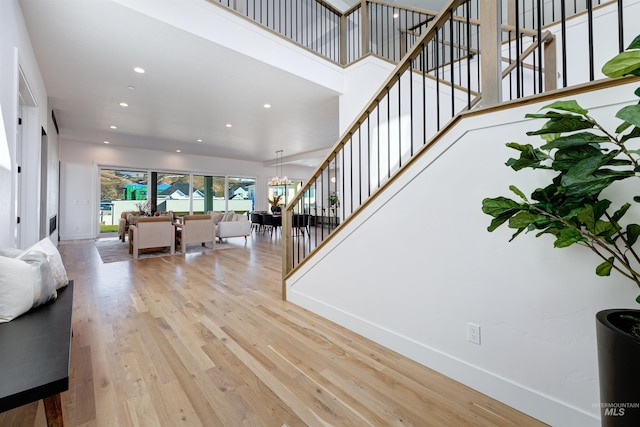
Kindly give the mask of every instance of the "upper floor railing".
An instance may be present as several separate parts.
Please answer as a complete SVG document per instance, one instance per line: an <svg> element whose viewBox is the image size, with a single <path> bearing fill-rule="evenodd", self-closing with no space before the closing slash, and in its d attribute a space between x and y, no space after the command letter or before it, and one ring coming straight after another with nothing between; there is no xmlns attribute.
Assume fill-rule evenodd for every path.
<svg viewBox="0 0 640 427"><path fill-rule="evenodd" d="M285 276L299 265L381 190L413 158L427 148L432 138L458 114L477 105L494 105L501 102L593 80L606 58L623 45L624 7L640 7L640 0L609 2L597 7L588 2L586 10L574 9L570 21L566 0L505 0L501 3L491 0L451 0L437 17L428 19L408 48L407 53L369 103L330 151L328 155L283 212L283 272ZM553 5L560 2L561 22L546 23L542 13L547 4ZM596 43L584 42L592 38L596 27L604 35ZM406 28L405 34L412 34L413 28Z"/></svg>
<svg viewBox="0 0 640 427"><path fill-rule="evenodd" d="M207 0L212 3L220 4L286 38L338 64L347 65L356 61L368 54L373 54L397 63L407 51L426 27L426 23L435 17L436 13L386 3L374 0L364 0L343 13L321 0Z"/></svg>

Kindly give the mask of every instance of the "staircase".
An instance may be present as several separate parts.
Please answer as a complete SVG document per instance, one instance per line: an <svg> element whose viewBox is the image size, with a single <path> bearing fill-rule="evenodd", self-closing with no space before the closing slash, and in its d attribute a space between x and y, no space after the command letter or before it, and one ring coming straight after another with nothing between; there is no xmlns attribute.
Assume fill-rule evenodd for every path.
<svg viewBox="0 0 640 427"><path fill-rule="evenodd" d="M289 274L356 213L414 158L430 147L438 134L449 129L453 120L459 113L479 107L486 107L592 81L600 77L599 66L624 43L623 31L610 32L596 43L585 44L584 40L592 39L594 28L623 28L623 14L614 14L620 4L613 2L585 9L573 3L571 9L559 8L565 2L537 3L510 2L511 8L501 11L496 2L489 0L451 1L435 19L425 12L429 24L420 36L408 43L411 47L371 101L351 125L285 211L285 229L284 275ZM300 234L291 224L301 222L309 226L310 233ZM550 21L558 16L571 16L563 21ZM406 35L412 31L398 31Z"/></svg>

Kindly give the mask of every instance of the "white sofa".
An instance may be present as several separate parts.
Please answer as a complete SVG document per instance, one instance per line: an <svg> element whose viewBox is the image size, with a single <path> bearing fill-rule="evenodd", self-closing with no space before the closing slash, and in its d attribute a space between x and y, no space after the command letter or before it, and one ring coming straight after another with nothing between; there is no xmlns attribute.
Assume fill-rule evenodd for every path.
<svg viewBox="0 0 640 427"><path fill-rule="evenodd" d="M222 219L216 224L216 236L221 243L223 238L238 237L245 237L245 240L251 233L251 223L245 215L241 214L237 214L230 212L232 213L226 213Z"/></svg>

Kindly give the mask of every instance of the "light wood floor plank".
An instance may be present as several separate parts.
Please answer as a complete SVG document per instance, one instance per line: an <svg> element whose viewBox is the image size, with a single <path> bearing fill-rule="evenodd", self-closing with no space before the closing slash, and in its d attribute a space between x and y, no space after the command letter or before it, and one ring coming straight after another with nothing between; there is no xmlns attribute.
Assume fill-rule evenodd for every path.
<svg viewBox="0 0 640 427"><path fill-rule="evenodd" d="M267 426L271 427L324 426L543 426L539 422L366 339L281 299L281 238L253 234L249 239L228 239L213 251L103 264L92 241L64 242L59 246L69 277L75 280L70 389L61 395L66 426L126 426ZM0 414L0 426L45 426L41 401Z"/></svg>

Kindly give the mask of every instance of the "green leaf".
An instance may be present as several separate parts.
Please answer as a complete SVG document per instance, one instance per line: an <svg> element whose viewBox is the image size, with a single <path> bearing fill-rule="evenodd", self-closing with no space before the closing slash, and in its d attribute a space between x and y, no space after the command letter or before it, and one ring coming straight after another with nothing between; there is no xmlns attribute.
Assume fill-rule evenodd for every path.
<svg viewBox="0 0 640 427"><path fill-rule="evenodd" d="M604 199L597 202L593 205L594 213L594 218L597 220L601 218L604 215L611 204L611 200Z"/></svg>
<svg viewBox="0 0 640 427"><path fill-rule="evenodd" d="M640 304L640 295L636 298L636 302Z"/></svg>
<svg viewBox="0 0 640 427"><path fill-rule="evenodd" d="M573 118L580 119L580 117L578 117L574 114L570 114L562 113L554 111L550 111L543 113L529 113L525 114L525 118L541 119L543 118L552 119Z"/></svg>
<svg viewBox="0 0 640 427"><path fill-rule="evenodd" d="M527 167L537 169L535 168L549 169L549 167L541 163L545 161L550 157L547 154L529 144L524 145L513 142L506 144L507 146L521 152L519 159L510 158L506 163L506 165L517 171Z"/></svg>
<svg viewBox="0 0 640 427"><path fill-rule="evenodd" d="M627 48L626 50L635 49L640 49L640 35L638 35L631 43Z"/></svg>
<svg viewBox="0 0 640 427"><path fill-rule="evenodd" d="M558 150L555 154L555 158L552 164L553 170L566 171L568 170L582 160L601 155L601 151L597 148L590 145L582 145Z"/></svg>
<svg viewBox="0 0 640 427"><path fill-rule="evenodd" d="M482 202L482 211L487 214L493 217L497 217L505 213L513 211L518 211L524 208L518 203L512 200L505 197L498 197L496 198L485 198Z"/></svg>
<svg viewBox="0 0 640 427"><path fill-rule="evenodd" d="M521 205L505 197L499 197L493 199L487 198L482 201L482 208L483 212L494 217L487 229L490 233L503 224L522 209Z"/></svg>
<svg viewBox="0 0 640 427"><path fill-rule="evenodd" d="M595 225L596 219L594 215L593 205L587 205L582 209L581 209L577 216L578 220L586 226L589 231L593 233L595 230Z"/></svg>
<svg viewBox="0 0 640 427"><path fill-rule="evenodd" d="M522 191L517 188L516 186L512 185L510 185L509 188L511 191L520 197L525 201L527 201L527 198Z"/></svg>
<svg viewBox="0 0 640 427"><path fill-rule="evenodd" d="M509 228L519 229L522 228L526 228L530 225L541 219L543 219L546 217L539 215L535 214L525 211L521 211L509 219Z"/></svg>
<svg viewBox="0 0 640 427"><path fill-rule="evenodd" d="M510 243L512 241L526 229L522 228L518 230L512 235L512 236L509 240Z"/></svg>
<svg viewBox="0 0 640 427"><path fill-rule="evenodd" d="M558 248L562 248L570 246L575 243L588 240L580 234L580 232L572 228L564 228L558 233L556 241L554 243L554 247Z"/></svg>
<svg viewBox="0 0 640 427"><path fill-rule="evenodd" d="M590 157L582 160L577 163L567 171L567 176L576 180L580 180L585 179L594 173L603 166L608 164L608 162L614 158L618 153L616 150L608 154Z"/></svg>
<svg viewBox="0 0 640 427"><path fill-rule="evenodd" d="M636 224L630 224L628 225L627 226L627 241L629 245L630 246L634 245L640 235L640 225Z"/></svg>
<svg viewBox="0 0 640 427"><path fill-rule="evenodd" d="M640 97L640 87L638 88L634 91L634 93L635 95L639 97Z"/></svg>
<svg viewBox="0 0 640 427"><path fill-rule="evenodd" d="M617 127L615 132L618 134L622 133L623 132L632 125L630 124L632 123L624 122L622 124Z"/></svg>
<svg viewBox="0 0 640 427"><path fill-rule="evenodd" d="M634 138L640 137L640 128L638 127L634 127L634 129L629 133L623 136L620 140L621 143L624 143L628 140ZM631 150L629 151L636 154L640 154L640 152L637 151L639 150Z"/></svg>
<svg viewBox="0 0 640 427"><path fill-rule="evenodd" d="M529 136L540 135L551 133L560 133L571 132L580 130L593 128L594 124L582 118L575 116L566 117L555 119L550 119L539 131L532 131L525 133Z"/></svg>
<svg viewBox="0 0 640 427"><path fill-rule="evenodd" d="M598 236L605 237L609 237L613 235L616 231L615 227L608 221L597 221L595 225L594 234Z"/></svg>
<svg viewBox="0 0 640 427"><path fill-rule="evenodd" d="M547 133L549 134L544 134L540 135L540 138L546 142L548 143L551 142L561 136L561 134L557 133Z"/></svg>
<svg viewBox="0 0 640 427"><path fill-rule="evenodd" d="M551 104L545 106L541 108L541 110L546 109L553 109L572 112L578 114L585 116L588 112L588 110L584 109L574 100L567 100L565 101L557 101Z"/></svg>
<svg viewBox="0 0 640 427"><path fill-rule="evenodd" d="M590 197L597 196L600 192L616 181L635 176L632 171L615 171L607 169L602 169L597 171L592 175L585 178L575 178L566 174L562 178L563 193L567 196Z"/></svg>
<svg viewBox="0 0 640 427"><path fill-rule="evenodd" d="M611 257L601 264L597 266L596 270L596 274L599 276L609 276L611 272L613 265L614 261L614 257Z"/></svg>
<svg viewBox="0 0 640 427"><path fill-rule="evenodd" d="M604 142L611 142L608 137L598 135L588 132L581 132L558 138L540 147L540 148L544 150L559 149L570 148L570 147L601 143Z"/></svg>
<svg viewBox="0 0 640 427"><path fill-rule="evenodd" d="M640 127L640 105L633 105L631 106L627 106L623 108L617 112L616 117L621 119L638 127Z"/></svg>
<svg viewBox="0 0 640 427"><path fill-rule="evenodd" d="M617 78L631 73L639 68L640 68L640 50L632 50L630 51L623 51L605 63L602 69L602 73L611 78Z"/></svg>
<svg viewBox="0 0 640 427"><path fill-rule="evenodd" d="M618 222L625 214L630 207L631 206L628 202L623 205L613 214L612 219L613 221Z"/></svg>
<svg viewBox="0 0 640 427"><path fill-rule="evenodd" d="M509 214L501 214L503 215L499 215L492 220L490 224L487 228L487 231L491 232L493 231L506 222L513 215Z"/></svg>
<svg viewBox="0 0 640 427"><path fill-rule="evenodd" d="M635 202L640 203L640 196L634 196L633 199Z"/></svg>

